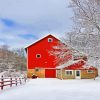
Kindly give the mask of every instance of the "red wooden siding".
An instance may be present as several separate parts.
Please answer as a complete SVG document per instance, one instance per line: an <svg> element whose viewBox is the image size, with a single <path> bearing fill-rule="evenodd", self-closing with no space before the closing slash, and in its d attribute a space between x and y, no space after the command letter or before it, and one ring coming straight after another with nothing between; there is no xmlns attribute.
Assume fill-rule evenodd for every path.
<svg viewBox="0 0 100 100"><path fill-rule="evenodd" d="M48 37L42 40L41 40L38 42L34 44L28 48L28 69L32 69L36 67L41 68L55 68L56 66L57 65L53 62L55 59L55 57L54 56L49 54L48 52L52 49L52 46L57 45L58 41L57 39L51 36L48 36ZM48 42L48 38L53 38L53 42ZM36 54L41 54L41 58L36 58Z"/></svg>
<svg viewBox="0 0 100 100"><path fill-rule="evenodd" d="M45 78L56 78L56 69L45 69Z"/></svg>

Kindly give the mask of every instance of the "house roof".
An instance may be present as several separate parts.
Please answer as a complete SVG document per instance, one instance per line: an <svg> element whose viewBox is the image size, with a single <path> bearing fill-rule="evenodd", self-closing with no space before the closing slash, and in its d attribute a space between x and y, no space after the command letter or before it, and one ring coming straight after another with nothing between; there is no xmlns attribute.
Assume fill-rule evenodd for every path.
<svg viewBox="0 0 100 100"><path fill-rule="evenodd" d="M61 65L56 67L57 69L61 69L72 65L80 62L81 61L86 62L83 60L79 60L73 61L75 60L69 60L69 61Z"/></svg>
<svg viewBox="0 0 100 100"><path fill-rule="evenodd" d="M79 70L86 69L93 70L98 69L94 67L86 64L86 61L79 59L81 60L72 61L74 60L69 61L66 63L60 66L56 67L58 69L66 69L66 70L68 69L77 70L75 69Z"/></svg>
<svg viewBox="0 0 100 100"><path fill-rule="evenodd" d="M97 68L86 64L84 65L79 69L86 69L93 70L97 69Z"/></svg>

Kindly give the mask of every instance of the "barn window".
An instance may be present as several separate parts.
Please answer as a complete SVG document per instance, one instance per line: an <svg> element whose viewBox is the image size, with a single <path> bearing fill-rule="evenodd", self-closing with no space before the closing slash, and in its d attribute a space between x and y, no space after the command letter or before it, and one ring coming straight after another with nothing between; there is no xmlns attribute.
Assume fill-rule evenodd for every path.
<svg viewBox="0 0 100 100"><path fill-rule="evenodd" d="M71 70L66 70L65 73L67 75L73 75L73 71Z"/></svg>
<svg viewBox="0 0 100 100"><path fill-rule="evenodd" d="M93 73L93 70L87 70L88 73Z"/></svg>
<svg viewBox="0 0 100 100"><path fill-rule="evenodd" d="M35 68L36 73L38 70L39 72L39 68Z"/></svg>
<svg viewBox="0 0 100 100"><path fill-rule="evenodd" d="M41 54L36 54L36 58L41 58Z"/></svg>
<svg viewBox="0 0 100 100"><path fill-rule="evenodd" d="M52 38L48 38L48 42L53 42L53 39Z"/></svg>

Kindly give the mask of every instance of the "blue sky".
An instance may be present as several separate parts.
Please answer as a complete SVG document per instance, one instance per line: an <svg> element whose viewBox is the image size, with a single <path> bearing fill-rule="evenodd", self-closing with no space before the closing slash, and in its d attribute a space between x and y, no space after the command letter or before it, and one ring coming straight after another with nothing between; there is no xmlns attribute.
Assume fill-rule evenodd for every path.
<svg viewBox="0 0 100 100"><path fill-rule="evenodd" d="M57 36L58 37L62 36L66 32L70 31L72 27L72 23L73 25L71 18L73 15L73 13L69 7L68 9L68 7L70 0L0 0L0 45L6 44L10 46L11 48L15 48L24 47L39 39L45 35L49 34L50 33Z"/></svg>

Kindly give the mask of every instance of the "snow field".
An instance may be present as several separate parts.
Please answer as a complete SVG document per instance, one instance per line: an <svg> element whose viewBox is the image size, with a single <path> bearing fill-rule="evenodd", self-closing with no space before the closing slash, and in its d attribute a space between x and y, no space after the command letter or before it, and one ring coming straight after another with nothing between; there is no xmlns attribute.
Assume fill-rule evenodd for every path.
<svg viewBox="0 0 100 100"><path fill-rule="evenodd" d="M38 79L40 78L36 79L30 80L25 84L14 88L10 88L6 90L2 91L1 90L0 96L0 100L100 100L100 78L98 78L95 80L92 79L88 80L90 79L84 80L67 80L51 79Z"/></svg>

